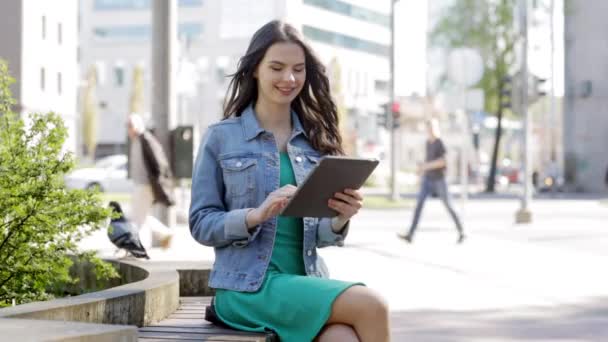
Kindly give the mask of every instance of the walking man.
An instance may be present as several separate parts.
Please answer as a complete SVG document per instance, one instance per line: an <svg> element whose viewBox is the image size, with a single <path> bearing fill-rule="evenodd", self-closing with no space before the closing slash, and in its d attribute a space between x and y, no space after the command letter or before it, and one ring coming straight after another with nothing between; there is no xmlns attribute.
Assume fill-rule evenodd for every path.
<svg viewBox="0 0 608 342"><path fill-rule="evenodd" d="M175 204L172 192L172 175L169 163L160 143L154 135L145 128L143 118L137 114L130 114L127 123L130 142L129 158L130 174L134 184L134 191L132 195L131 214L132 219L136 225L143 245L147 248L151 247L153 241L158 241L163 248L168 248L173 234L170 229L157 219L152 216L148 215L154 204L158 204L166 206L171 206Z"/></svg>
<svg viewBox="0 0 608 342"><path fill-rule="evenodd" d="M446 162L445 156L446 150L440 137L439 122L434 118L427 121L427 128L428 138L426 142L426 153L425 162L418 165L418 173L422 176L421 187L417 197L417 203L411 225L408 233L397 233L398 237L405 240L406 242L411 243L418 224L425 200L429 194L437 194L445 206L453 220L458 231L458 243L463 243L465 236L462 225L452 205L445 178Z"/></svg>

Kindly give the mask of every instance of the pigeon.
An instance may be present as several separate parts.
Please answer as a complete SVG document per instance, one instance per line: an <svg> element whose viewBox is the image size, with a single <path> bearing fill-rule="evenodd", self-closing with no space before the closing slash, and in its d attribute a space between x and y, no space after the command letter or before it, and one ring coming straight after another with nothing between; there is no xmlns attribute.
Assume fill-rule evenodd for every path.
<svg viewBox="0 0 608 342"><path fill-rule="evenodd" d="M113 212L119 214L119 217L111 219L107 232L110 240L114 245L120 249L124 249L128 253L132 254L135 258L141 258L150 259L139 238L138 230L134 224L126 219L120 206L116 201L111 201L109 205Z"/></svg>

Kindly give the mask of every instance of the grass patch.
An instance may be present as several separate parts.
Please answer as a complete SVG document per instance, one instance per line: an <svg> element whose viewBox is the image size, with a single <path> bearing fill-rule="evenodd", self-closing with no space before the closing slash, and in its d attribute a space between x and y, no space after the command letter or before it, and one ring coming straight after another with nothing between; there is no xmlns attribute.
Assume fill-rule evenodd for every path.
<svg viewBox="0 0 608 342"><path fill-rule="evenodd" d="M390 200L390 198L386 196L364 196L363 207L367 209L401 209L412 208L414 205L414 201L410 200L398 199L400 200L394 201Z"/></svg>
<svg viewBox="0 0 608 342"><path fill-rule="evenodd" d="M121 203L130 202L131 200L132 195L129 193L100 193L100 198L103 203L107 203L111 201L115 201Z"/></svg>

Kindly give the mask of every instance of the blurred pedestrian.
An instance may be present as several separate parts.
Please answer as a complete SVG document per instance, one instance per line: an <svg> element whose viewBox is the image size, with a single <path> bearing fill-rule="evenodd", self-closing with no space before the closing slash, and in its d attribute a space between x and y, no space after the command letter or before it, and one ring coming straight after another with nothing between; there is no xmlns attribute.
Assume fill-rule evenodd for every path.
<svg viewBox="0 0 608 342"><path fill-rule="evenodd" d="M272 21L260 28L253 36L246 53L240 60L230 84L222 121L209 127L198 153L192 179L192 197L189 222L192 235L200 244L214 247L215 261L208 284L216 290L214 307L218 317L229 326L248 331L274 330L282 341L370 341L385 342L389 340L388 310L385 303L376 293L359 283L329 279L326 266L317 252L318 248L336 245L341 246L347 234L350 220L361 208L363 198L359 190L347 189L336 193L326 204L339 214L333 218L287 217L280 214L297 188L323 155L343 155L336 106L332 98L325 69L301 35L293 26L280 21Z"/></svg>
<svg viewBox="0 0 608 342"><path fill-rule="evenodd" d="M426 122L428 138L426 142L426 151L425 162L418 165L418 172L421 177L421 187L417 197L417 201L415 210L409 232L405 233L397 233L398 237L409 243L413 242L413 237L418 225L421 214L425 201L429 194L436 193L446 207L456 226L458 233L457 243L463 243L465 236L462 225L458 216L452 206L450 196L445 178L446 162L445 156L446 152L444 145L440 137L439 122L435 119L431 119Z"/></svg>
<svg viewBox="0 0 608 342"><path fill-rule="evenodd" d="M174 206L174 199L172 191L172 175L170 165L159 141L151 132L146 129L143 118L138 114L131 114L128 118L128 135L130 139L129 162L131 177L134 183L134 190L132 195L131 210L132 221L136 224L143 245L148 248L158 242L162 248L168 248L173 234L169 228L151 215L150 211L155 204L166 206Z"/></svg>

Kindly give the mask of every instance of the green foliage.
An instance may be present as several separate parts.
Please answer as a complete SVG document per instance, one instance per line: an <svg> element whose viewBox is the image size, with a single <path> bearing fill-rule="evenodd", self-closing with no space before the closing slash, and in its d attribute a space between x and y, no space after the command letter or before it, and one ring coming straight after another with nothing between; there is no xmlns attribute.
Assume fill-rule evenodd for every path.
<svg viewBox="0 0 608 342"><path fill-rule="evenodd" d="M453 4L447 8L438 21L430 36L432 44L449 49L461 47L469 47L477 49L480 53L484 61L484 75L477 86L484 90L486 111L490 113L497 113L499 104L500 80L514 70L516 61L515 48L520 40L515 23L516 0L455 0Z"/></svg>
<svg viewBox="0 0 608 342"><path fill-rule="evenodd" d="M72 154L63 152L62 148L67 131L60 117L55 113L29 115L26 120L11 112L9 106L14 103L8 88L12 81L7 74L6 64L0 60L0 156L0 306L9 305L13 299L19 303L52 298L48 290L58 283L70 283L76 281L68 274L74 258L95 263L98 277L113 277L118 275L109 264L102 262L91 253L79 253L77 245L80 240L103 226L111 214L110 210L102 207L99 198L94 192L79 190L66 190L62 176L75 166Z"/></svg>
<svg viewBox="0 0 608 342"><path fill-rule="evenodd" d="M97 144L98 116L96 91L97 79L97 70L95 66L91 66L88 71L87 76L87 83L83 101L83 131L84 143L86 147L88 156L93 160L95 156L95 152Z"/></svg>
<svg viewBox="0 0 608 342"><path fill-rule="evenodd" d="M142 66L139 65L134 68L133 75L132 87L129 104L129 113L137 113L142 114L144 110L144 99L143 95L144 91L144 79L143 70Z"/></svg>

